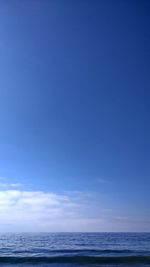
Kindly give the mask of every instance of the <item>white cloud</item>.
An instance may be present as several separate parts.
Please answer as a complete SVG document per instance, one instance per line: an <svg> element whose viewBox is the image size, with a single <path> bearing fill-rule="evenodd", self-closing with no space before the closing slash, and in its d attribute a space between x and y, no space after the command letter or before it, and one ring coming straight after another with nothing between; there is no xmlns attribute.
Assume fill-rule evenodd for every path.
<svg viewBox="0 0 150 267"><path fill-rule="evenodd" d="M89 204L93 205L92 201L91 203L92 194L85 192L80 192L78 191L61 194L39 191L10 190L4 190L0 192L0 227L1 231L94 231L103 230L103 226L105 226L104 218L101 215L101 218L93 218L90 213L90 209L94 207Z"/></svg>
<svg viewBox="0 0 150 267"><path fill-rule="evenodd" d="M114 213L113 209L108 209L100 208L100 202L95 202L92 198L92 194L85 192L80 192L78 191L61 194L39 191L28 191L16 189L0 190L0 231L37 231L46 231L44 232L53 231L133 231L150 230L149 225L149 220L138 220L138 218L131 218ZM103 208L105 205L103 202Z"/></svg>
<svg viewBox="0 0 150 267"><path fill-rule="evenodd" d="M62 228L63 223L69 218L70 219L76 218L79 216L80 204L75 202L70 196L65 195L50 193L39 191L32 191L10 190L0 191L0 228L6 224L8 228L8 224L12 230L13 226L16 230L19 226L19 229L26 231L26 229L38 231L38 230L47 231L55 230L56 231Z"/></svg>
<svg viewBox="0 0 150 267"><path fill-rule="evenodd" d="M19 188L23 186L23 184L19 183L8 183L6 179L7 178L1 177L0 178L0 188L2 189L6 189L4 190L12 188L14 189L15 188Z"/></svg>
<svg viewBox="0 0 150 267"><path fill-rule="evenodd" d="M15 188L18 187L16 188L21 187L24 185L20 183L12 183L10 184L9 185L9 186L14 188L15 186Z"/></svg>

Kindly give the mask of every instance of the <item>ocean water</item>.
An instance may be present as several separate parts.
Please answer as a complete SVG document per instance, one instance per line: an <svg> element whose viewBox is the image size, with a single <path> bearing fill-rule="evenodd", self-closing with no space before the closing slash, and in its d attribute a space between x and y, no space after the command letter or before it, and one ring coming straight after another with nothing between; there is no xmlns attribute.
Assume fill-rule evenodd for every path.
<svg viewBox="0 0 150 267"><path fill-rule="evenodd" d="M23 234L18 233L14 234L0 234L0 267L7 267L13 266L22 267L34 267L32 266L45 267L66 267L73 266L71 267L91 266L95 267L99 266L103 267L110 266L150 266L150 233L77 233L53 233L29 234L25 233Z"/></svg>

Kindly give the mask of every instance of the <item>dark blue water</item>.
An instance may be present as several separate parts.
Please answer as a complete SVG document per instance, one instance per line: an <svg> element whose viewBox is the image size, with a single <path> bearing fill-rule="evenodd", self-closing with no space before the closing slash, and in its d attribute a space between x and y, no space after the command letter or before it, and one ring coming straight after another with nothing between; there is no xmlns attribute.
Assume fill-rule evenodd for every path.
<svg viewBox="0 0 150 267"><path fill-rule="evenodd" d="M33 266L48 267L46 266L55 267L60 266L64 267L75 266L150 266L150 234L146 233L74 233L46 233L42 234L0 234L0 266L7 266L29 267Z"/></svg>

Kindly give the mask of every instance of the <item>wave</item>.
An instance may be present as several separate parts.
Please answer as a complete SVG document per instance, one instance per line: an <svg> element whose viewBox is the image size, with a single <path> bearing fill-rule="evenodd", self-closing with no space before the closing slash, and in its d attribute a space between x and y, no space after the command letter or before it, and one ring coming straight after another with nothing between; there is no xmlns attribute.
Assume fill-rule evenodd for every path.
<svg viewBox="0 0 150 267"><path fill-rule="evenodd" d="M45 248L39 249L27 250L16 250L12 252L16 254L28 253L30 253L29 254L33 252L34 253L49 253L68 254L72 254L76 253L83 254L90 254L94 253L99 254L118 254L131 253L135 253L139 252L140 254L140 251L131 250L127 249L57 249L45 249ZM147 251L143 251L146 252L147 254ZM1 252L1 248L0 250Z"/></svg>
<svg viewBox="0 0 150 267"><path fill-rule="evenodd" d="M4 257L0 257L0 263L15 264L20 264L25 263L25 264L29 263L33 264L32 263L38 264L39 263L59 263L64 264L62 263L79 264L131 264L150 264L150 256L115 256L111 257L91 256L71 256L49 257L14 257L2 256Z"/></svg>

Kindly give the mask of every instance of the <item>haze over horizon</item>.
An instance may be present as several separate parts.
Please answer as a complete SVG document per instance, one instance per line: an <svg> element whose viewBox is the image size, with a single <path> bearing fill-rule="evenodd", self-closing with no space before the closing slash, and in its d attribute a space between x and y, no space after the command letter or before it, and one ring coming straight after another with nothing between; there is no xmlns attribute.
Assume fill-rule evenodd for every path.
<svg viewBox="0 0 150 267"><path fill-rule="evenodd" d="M54 1L30 0L0 0L0 7L0 115L0 232L6 232L21 231L25 232L70 231L146 231L150 231L150 212L149 208L150 198L150 62L150 2L145 0L141 1L116 0L112 1L82 0L58 0Z"/></svg>

